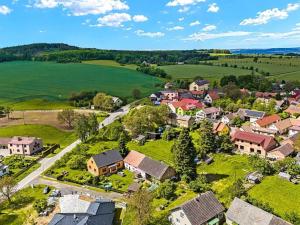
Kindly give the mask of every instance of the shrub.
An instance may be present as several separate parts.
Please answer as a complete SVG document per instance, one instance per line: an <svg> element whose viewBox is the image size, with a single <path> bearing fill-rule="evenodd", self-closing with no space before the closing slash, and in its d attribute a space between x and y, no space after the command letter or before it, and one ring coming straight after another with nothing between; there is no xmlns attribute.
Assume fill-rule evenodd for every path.
<svg viewBox="0 0 300 225"><path fill-rule="evenodd" d="M174 193L176 189L176 185L173 181L167 180L161 184L157 190L157 194L156 192L158 198L164 198L168 200L169 200L175 197L175 193Z"/></svg>
<svg viewBox="0 0 300 225"><path fill-rule="evenodd" d="M86 161L84 157L80 155L74 155L74 157L73 155L69 161L68 160L67 166L71 168L72 169L79 169L77 170L85 169L86 167Z"/></svg>
<svg viewBox="0 0 300 225"><path fill-rule="evenodd" d="M33 208L39 213L43 212L47 207L47 200L45 199L39 199L35 201L33 205Z"/></svg>
<svg viewBox="0 0 300 225"><path fill-rule="evenodd" d="M211 188L207 181L206 177L204 175L200 175L196 180L190 182L189 184L189 188L193 191L198 193L202 193L207 191Z"/></svg>

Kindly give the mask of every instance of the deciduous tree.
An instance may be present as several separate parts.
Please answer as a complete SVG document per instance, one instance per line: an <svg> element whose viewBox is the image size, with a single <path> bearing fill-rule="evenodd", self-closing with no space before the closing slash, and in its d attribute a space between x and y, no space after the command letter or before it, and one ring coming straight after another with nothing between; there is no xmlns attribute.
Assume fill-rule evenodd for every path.
<svg viewBox="0 0 300 225"><path fill-rule="evenodd" d="M6 176L0 179L0 193L8 200L9 204L12 202L11 198L13 194L14 194L16 190L15 187L16 183L13 177L10 177Z"/></svg>
<svg viewBox="0 0 300 225"><path fill-rule="evenodd" d="M77 116L78 116L76 112L75 111L70 109L65 109L67 110L64 110L58 113L57 118L59 122L66 125L68 127L66 128L72 129L74 126L75 121Z"/></svg>

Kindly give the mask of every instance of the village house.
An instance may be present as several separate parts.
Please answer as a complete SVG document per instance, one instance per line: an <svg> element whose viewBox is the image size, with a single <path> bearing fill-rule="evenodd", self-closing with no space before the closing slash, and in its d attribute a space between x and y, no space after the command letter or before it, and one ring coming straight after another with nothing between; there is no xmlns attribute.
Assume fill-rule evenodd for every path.
<svg viewBox="0 0 300 225"><path fill-rule="evenodd" d="M157 93L152 93L149 98L150 98L150 101L154 102L152 103L159 102L161 101L163 96L161 92L155 92Z"/></svg>
<svg viewBox="0 0 300 225"><path fill-rule="evenodd" d="M118 170L124 168L124 164L123 159L118 150L110 150L100 154L92 156L88 161L87 164L87 168L89 172L95 176L99 176L103 175L116 173Z"/></svg>
<svg viewBox="0 0 300 225"><path fill-rule="evenodd" d="M266 157L268 152L276 148L277 144L274 138L270 136L258 134L250 132L240 131L236 131L233 136L232 139L235 145L235 147L240 153L245 154L256 154L262 157Z"/></svg>
<svg viewBox="0 0 300 225"><path fill-rule="evenodd" d="M183 99L179 101L169 104L169 107L173 113L184 116L185 115L195 115L197 111L198 111L204 107L202 103L197 100L191 99Z"/></svg>
<svg viewBox="0 0 300 225"><path fill-rule="evenodd" d="M120 98L116 97L112 97L113 102L116 108L117 107L118 108L122 106L123 102Z"/></svg>
<svg viewBox="0 0 300 225"><path fill-rule="evenodd" d="M16 136L12 138L0 138L0 155L6 156L15 154L20 155L31 155L36 153L42 150L43 148L43 143L41 139L40 138L30 137L22 137Z"/></svg>
<svg viewBox="0 0 300 225"><path fill-rule="evenodd" d="M252 123L256 122L257 120L261 119L265 116L265 112L258 111L254 110L244 109L239 109L237 113L238 116L242 119L246 121L250 121Z"/></svg>
<svg viewBox="0 0 300 225"><path fill-rule="evenodd" d="M256 92L255 95L256 98L267 98L265 99L275 98L277 94L278 93L272 92Z"/></svg>
<svg viewBox="0 0 300 225"><path fill-rule="evenodd" d="M219 99L220 97L217 91L208 91L208 92L204 99L204 102L208 104L212 104L214 101Z"/></svg>
<svg viewBox="0 0 300 225"><path fill-rule="evenodd" d="M300 137L300 133L298 133L294 135L285 139L280 142L281 145L287 144L291 144L293 147L296 143L296 142Z"/></svg>
<svg viewBox="0 0 300 225"><path fill-rule="evenodd" d="M161 91L162 96L164 100L172 100L170 101L178 100L179 96L179 95L178 91L172 90L163 90L165 91Z"/></svg>
<svg viewBox="0 0 300 225"><path fill-rule="evenodd" d="M294 153L294 149L292 145L288 143L283 145L282 145L269 152L268 151L267 158L268 158L275 161L282 160Z"/></svg>
<svg viewBox="0 0 300 225"><path fill-rule="evenodd" d="M290 114L291 115L300 115L300 107L292 105L291 105L283 112L286 112Z"/></svg>
<svg viewBox="0 0 300 225"><path fill-rule="evenodd" d="M196 120L210 119L214 120L218 118L221 114L221 109L219 108L213 107L209 107L211 108L206 108L201 110L196 113Z"/></svg>
<svg viewBox="0 0 300 225"><path fill-rule="evenodd" d="M191 116L185 116L177 115L176 118L176 126L186 128L191 128L195 123L195 118Z"/></svg>
<svg viewBox="0 0 300 225"><path fill-rule="evenodd" d="M195 81L189 85L189 90L192 91L204 91L209 89L209 81L205 80L197 80Z"/></svg>
<svg viewBox="0 0 300 225"><path fill-rule="evenodd" d="M209 191L199 195L199 196L185 203L178 207L174 208L168 218L172 225L217 225L221 224L224 220L224 213L225 209L221 203L217 199L211 191Z"/></svg>
<svg viewBox="0 0 300 225"><path fill-rule="evenodd" d="M153 181L159 181L163 182L164 180L169 179L175 176L176 174L175 170L169 166L161 162L152 159L138 152L134 151L130 151L130 153L126 156L124 160L125 168L137 174L140 174L143 179Z"/></svg>
<svg viewBox="0 0 300 225"><path fill-rule="evenodd" d="M65 195L59 199L59 206L60 212L56 213L48 225L113 225L114 218L115 214L115 204L113 201L104 199L98 199L94 201L89 201L82 196L76 195Z"/></svg>
<svg viewBox="0 0 300 225"><path fill-rule="evenodd" d="M192 93L193 98L197 99L200 100L198 99L203 99L204 97L204 95L206 91L202 90L198 91L190 91L191 95Z"/></svg>
<svg viewBox="0 0 300 225"><path fill-rule="evenodd" d="M267 116L257 120L257 121L253 123L253 125L259 127L263 128L267 128L272 125L280 121L281 121L281 119L279 115L275 114L273 115Z"/></svg>
<svg viewBox="0 0 300 225"><path fill-rule="evenodd" d="M277 133L278 132L272 129L267 128L263 128L254 126L243 125L241 128L242 131L253 132L259 134L266 135L270 136L275 137Z"/></svg>
<svg viewBox="0 0 300 225"><path fill-rule="evenodd" d="M275 130L276 130L276 132L280 134L284 134L289 132L289 129L293 127L294 131L296 128L296 127L300 127L300 121L299 119L289 118L288 119L282 120L276 123L271 125L269 128Z"/></svg>
<svg viewBox="0 0 300 225"><path fill-rule="evenodd" d="M217 123L213 123L213 130L214 134L218 134L219 135L224 134L228 134L230 133L230 129L229 126L228 126L225 124L221 122L215 122Z"/></svg>
<svg viewBox="0 0 300 225"><path fill-rule="evenodd" d="M225 215L226 215L226 222L228 225L232 225L236 224L241 225L293 225L285 221L278 217L261 209L250 204L238 198L235 198L231 204L228 210Z"/></svg>
<svg viewBox="0 0 300 225"><path fill-rule="evenodd" d="M225 124L230 125L234 119L235 118L237 117L237 114L233 113L229 113L227 114L222 116L221 121L221 122Z"/></svg>

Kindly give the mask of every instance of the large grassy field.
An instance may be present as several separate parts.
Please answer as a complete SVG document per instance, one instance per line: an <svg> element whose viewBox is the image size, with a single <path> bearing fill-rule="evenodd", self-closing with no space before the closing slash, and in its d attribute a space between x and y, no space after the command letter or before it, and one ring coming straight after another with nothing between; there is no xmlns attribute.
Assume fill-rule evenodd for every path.
<svg viewBox="0 0 300 225"><path fill-rule="evenodd" d="M95 90L108 93L108 94L121 97L131 97L132 90L138 88L144 97L156 90L155 85L161 82L159 79L144 74L131 69L116 67L99 65L79 64L61 64L50 62L40 62L18 61L17 62L0 63L0 104L20 102L35 99L46 99L52 102L58 102L65 101L72 93L82 91L93 91Z"/></svg>
<svg viewBox="0 0 300 225"><path fill-rule="evenodd" d="M42 138L44 144L49 143L57 143L61 145L61 147L67 146L69 144L75 140L76 140L76 136L71 132L65 132L51 126L43 125L15 125L17 126L12 126L4 127L0 128L0 137L24 136L30 136Z"/></svg>
<svg viewBox="0 0 300 225"><path fill-rule="evenodd" d="M246 75L251 74L251 71L247 70L233 68L225 67L214 66L202 65L170 65L168 66L163 66L159 67L161 68L167 72L167 74L171 75L173 80L174 79L191 79L197 76L202 76L202 77L211 81L218 80L222 77L226 75Z"/></svg>

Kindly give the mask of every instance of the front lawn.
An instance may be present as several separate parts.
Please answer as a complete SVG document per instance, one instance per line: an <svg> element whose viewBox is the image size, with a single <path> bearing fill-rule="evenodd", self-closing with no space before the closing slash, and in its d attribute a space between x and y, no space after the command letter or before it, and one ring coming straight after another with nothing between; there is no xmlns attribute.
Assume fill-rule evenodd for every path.
<svg viewBox="0 0 300 225"><path fill-rule="evenodd" d="M292 183L280 178L277 176L270 176L272 177L267 177L263 180L261 184L255 186L248 192L251 197L256 199L264 203L267 203L274 209L275 213L284 218L286 213L295 212L300 216L300 185L296 185Z"/></svg>
<svg viewBox="0 0 300 225"><path fill-rule="evenodd" d="M45 186L37 186L33 189L29 187L20 191L14 195L12 199L12 203L10 204L6 201L2 203L1 202L0 209L1 212L0 217L0 224L6 225L7 224L13 225L34 224L33 222L38 217L37 213L33 208L33 203L38 199L42 199L47 197L48 196L43 194L43 190Z"/></svg>
<svg viewBox="0 0 300 225"><path fill-rule="evenodd" d="M214 162L209 165L203 164L199 165L197 169L197 173L200 174L204 173L208 175L209 182L212 182L212 189L216 194L219 200L227 206L229 206L231 200L227 188L231 186L234 182L236 180L240 178L244 178L246 174L252 171L252 169L248 161L248 156L242 155L213 154Z"/></svg>
<svg viewBox="0 0 300 225"><path fill-rule="evenodd" d="M161 139L161 140L152 141L148 141L144 144L146 145L141 146L136 142L132 141L128 143L127 147L131 150L135 150L140 152L144 154L149 157L159 161L163 161L168 164L172 166L173 164L173 159L171 149L173 145L174 141L166 141Z"/></svg>

